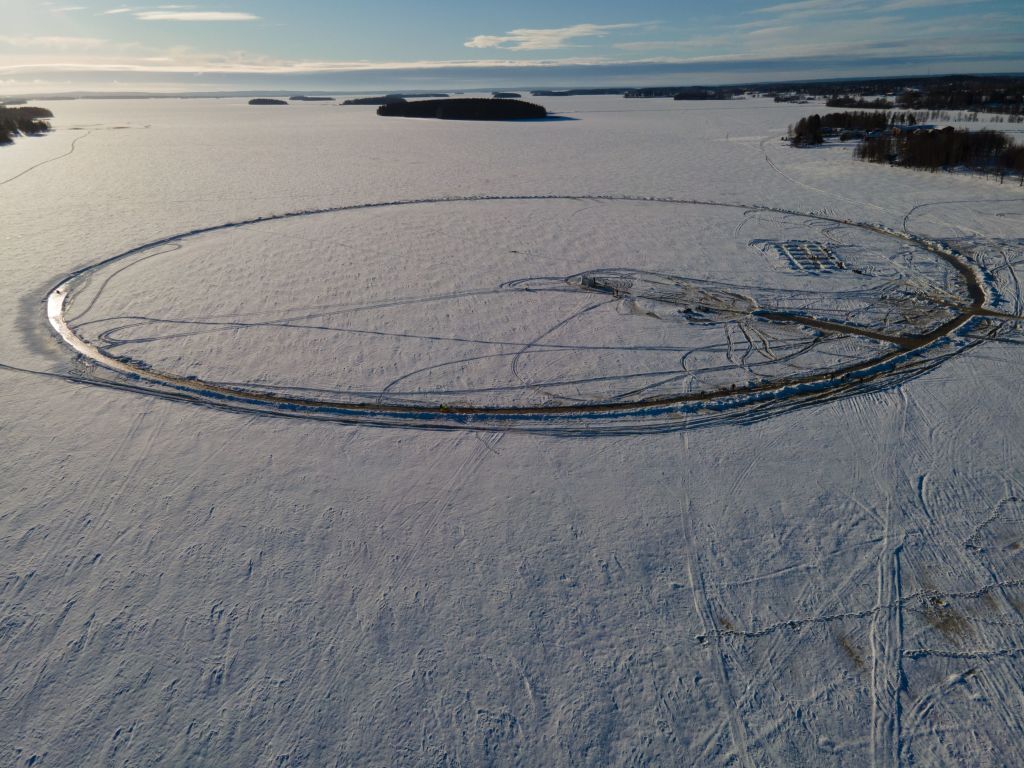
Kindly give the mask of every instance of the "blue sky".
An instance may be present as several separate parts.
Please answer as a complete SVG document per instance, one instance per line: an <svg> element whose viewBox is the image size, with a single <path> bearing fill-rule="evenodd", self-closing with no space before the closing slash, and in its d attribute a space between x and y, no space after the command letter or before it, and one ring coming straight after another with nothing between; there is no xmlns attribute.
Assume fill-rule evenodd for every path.
<svg viewBox="0 0 1024 768"><path fill-rule="evenodd" d="M362 3L321 0L211 0L177 4L59 0L0 0L0 92L85 88L188 90L263 88L352 89L528 85L679 84L870 75L1024 71L1024 8L1018 0L798 0L790 2L622 0L524 0L503 4L457 0L380 0Z"/></svg>

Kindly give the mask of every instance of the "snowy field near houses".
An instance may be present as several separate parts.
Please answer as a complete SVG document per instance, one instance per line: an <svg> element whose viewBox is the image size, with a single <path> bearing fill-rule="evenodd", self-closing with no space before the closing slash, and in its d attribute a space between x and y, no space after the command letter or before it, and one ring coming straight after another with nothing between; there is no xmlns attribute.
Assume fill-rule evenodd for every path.
<svg viewBox="0 0 1024 768"><path fill-rule="evenodd" d="M54 133L0 150L0 763L19 766L924 765L1004 766L1024 763L1024 409L1021 270L1024 266L1024 188L964 174L932 174L854 162L850 145L795 150L779 140L791 123L823 106L570 97L543 102L566 120L495 124L377 118L372 108L309 103L264 110L239 99L39 102L55 111Z"/></svg>

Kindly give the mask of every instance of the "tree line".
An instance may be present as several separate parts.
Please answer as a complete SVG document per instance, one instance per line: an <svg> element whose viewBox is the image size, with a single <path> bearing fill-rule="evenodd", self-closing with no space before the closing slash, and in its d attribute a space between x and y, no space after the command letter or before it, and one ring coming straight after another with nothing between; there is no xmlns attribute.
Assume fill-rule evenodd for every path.
<svg viewBox="0 0 1024 768"><path fill-rule="evenodd" d="M950 127L936 129L926 126L918 127L917 116L911 112L864 112L833 113L805 117L789 129L789 140L793 146L811 146L824 143L826 133L840 132L840 138L858 137L860 141L853 155L860 160L929 170L965 168L980 172L997 174L1001 178L1008 174L1018 174L1024 187L1024 148L1004 133L988 130L971 131Z"/></svg>
<svg viewBox="0 0 1024 768"><path fill-rule="evenodd" d="M897 98L898 105L903 108L916 109L962 110L1010 114L1024 114L1024 82L1013 82L1000 86L972 87L960 86L932 87L921 90L910 90L900 94Z"/></svg>
<svg viewBox="0 0 1024 768"><path fill-rule="evenodd" d="M893 126L901 125L912 126L917 124L917 117L911 112L852 111L848 112L829 113L823 116L816 114L803 118L794 125L789 127L789 139L794 146L809 146L823 143L826 132L867 132L884 131Z"/></svg>
<svg viewBox="0 0 1024 768"><path fill-rule="evenodd" d="M894 103L884 98L870 99L861 98L847 95L848 96L835 96L831 97L826 100L826 106L833 108L879 109L890 109L894 107Z"/></svg>
<svg viewBox="0 0 1024 768"><path fill-rule="evenodd" d="M542 106L528 102L510 99L478 98L454 98L448 99L427 100L385 104L378 107L377 114L383 116L413 117L464 120L501 120L546 118L547 110Z"/></svg>
<svg viewBox="0 0 1024 768"><path fill-rule="evenodd" d="M970 131L947 127L940 130L901 132L864 139L855 150L855 157L862 160L930 170L964 167L981 172L998 174L1001 178L1007 174L1019 174L1024 186L1024 146L1018 145L1005 134L990 130Z"/></svg>

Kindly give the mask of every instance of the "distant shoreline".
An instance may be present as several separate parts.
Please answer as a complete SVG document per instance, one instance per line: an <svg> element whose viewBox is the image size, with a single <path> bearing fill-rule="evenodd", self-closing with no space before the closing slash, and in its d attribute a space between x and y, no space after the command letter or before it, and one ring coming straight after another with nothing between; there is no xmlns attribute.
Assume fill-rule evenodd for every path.
<svg viewBox="0 0 1024 768"><path fill-rule="evenodd" d="M923 76L904 75L831 78L809 78L794 80L769 80L708 84L695 83L663 84L638 82L628 87L572 84L552 86L536 84L529 86L523 85L464 87L412 91L395 88L393 92L416 98L424 98L440 91L471 94L489 94L496 90L540 94L545 92L588 91L636 91L656 88L663 91L696 87L713 89L740 88L752 91L794 90L827 91L867 88L881 90L903 87L914 87L943 84L964 85L1002 84L1024 80L1023 72L977 73L960 73ZM17 99L51 101L85 99L123 99L244 98L267 97L288 99L298 90L262 89L249 89L206 91L153 92L147 91L105 91L87 90L44 93L28 91L0 94L0 101ZM352 97L379 95L383 89L379 88L340 88L328 90L308 90L302 92L311 96Z"/></svg>

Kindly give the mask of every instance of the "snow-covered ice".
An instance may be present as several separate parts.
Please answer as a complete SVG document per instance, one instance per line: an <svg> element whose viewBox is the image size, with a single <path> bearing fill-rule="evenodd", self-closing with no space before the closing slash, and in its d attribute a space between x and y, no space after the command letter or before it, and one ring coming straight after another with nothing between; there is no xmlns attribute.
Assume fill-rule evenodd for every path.
<svg viewBox="0 0 1024 768"><path fill-rule="evenodd" d="M3 206L0 335L0 756L11 765L1010 765L1024 762L1024 499L1019 266L1024 259L1024 188L964 175L923 173L854 162L849 145L797 150L778 141L788 125L817 108L756 100L695 104L573 96L547 105L577 119L529 124L378 120L371 109L308 104L257 112L240 100L55 102L55 133L0 150L0 202Z"/></svg>

